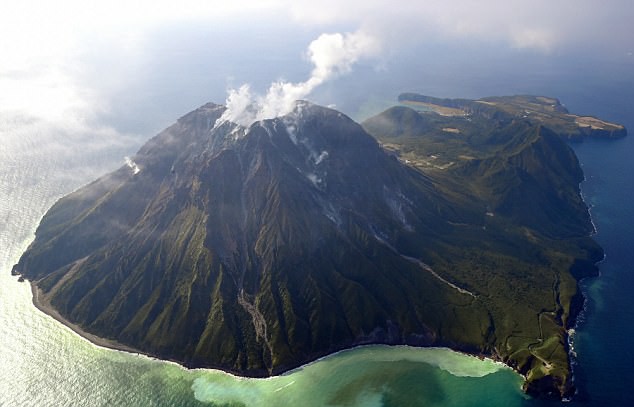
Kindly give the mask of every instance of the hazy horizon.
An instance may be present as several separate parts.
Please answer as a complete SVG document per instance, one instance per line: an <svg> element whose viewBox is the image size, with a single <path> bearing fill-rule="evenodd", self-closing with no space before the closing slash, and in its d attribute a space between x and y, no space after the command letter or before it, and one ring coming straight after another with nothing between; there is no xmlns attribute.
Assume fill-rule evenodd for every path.
<svg viewBox="0 0 634 407"><path fill-rule="evenodd" d="M500 1L408 4L395 7L384 1L327 2L318 6L306 1L208 2L186 1L177 7L167 2L116 2L105 5L89 5L74 1L55 6L35 1L6 6L0 21L0 48L4 61L0 68L0 113L3 133L10 118L19 117L40 129L62 129L69 133L94 133L95 137L149 137L185 113L207 102L224 103L228 91L249 83L253 95L265 95L271 84L277 81L295 85L307 82L315 69L308 47L322 35L356 36L367 41L363 47L356 44L322 49L321 60L336 66L333 73L301 97L317 103L335 106L357 120L376 112L403 91L415 91L442 97L479 97L502 94L539 93L564 98L569 90L557 89L557 77L571 75L590 87L573 90L593 96L592 84L602 80L607 84L634 83L634 61L630 22L634 16L634 7L630 2L566 1L556 3L520 1L511 5Z"/></svg>

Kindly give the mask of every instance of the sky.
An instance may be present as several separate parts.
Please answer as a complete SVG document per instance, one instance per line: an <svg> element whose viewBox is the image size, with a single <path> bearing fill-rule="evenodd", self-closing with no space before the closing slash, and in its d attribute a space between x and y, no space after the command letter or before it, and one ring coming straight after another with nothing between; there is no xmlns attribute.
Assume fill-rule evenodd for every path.
<svg viewBox="0 0 634 407"><path fill-rule="evenodd" d="M66 134L92 134L96 138L142 134L146 137L162 129L179 116L208 101L233 102L235 106L252 101L260 107L247 121L282 113L293 96L335 106L354 116L363 116L403 90L427 90L451 97L487 96L479 83L487 81L492 65L510 72L521 69L546 75L573 70L580 75L596 75L593 66L612 64L625 73L634 66L634 3L629 0L495 0L411 1L396 3L383 0L320 1L288 0L243 1L159 0L63 1L24 0L0 5L0 137L17 124L59 130ZM518 76L496 77L499 87L490 91L523 92ZM541 78L535 73L526 83L533 84Z"/></svg>

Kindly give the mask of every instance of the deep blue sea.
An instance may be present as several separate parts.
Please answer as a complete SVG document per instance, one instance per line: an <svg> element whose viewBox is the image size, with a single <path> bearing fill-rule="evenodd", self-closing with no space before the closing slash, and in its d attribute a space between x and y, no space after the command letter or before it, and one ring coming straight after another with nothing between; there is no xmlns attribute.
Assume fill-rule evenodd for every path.
<svg viewBox="0 0 634 407"><path fill-rule="evenodd" d="M10 276L10 270L32 238L38 222L55 200L106 171L123 165L123 157L136 151L141 141L133 138L104 144L82 139L57 139L54 134L20 132L21 122L2 120L0 156L0 406L325 406L530 406L557 405L527 398L520 390L522 378L503 366L441 349L416 349L404 347L367 347L339 353L282 376L270 379L243 379L212 370L186 370L177 365L140 356L96 347L32 306L29 286ZM606 259L600 266L601 276L583 281L588 298L587 307L576 334L578 396L569 404L581 406L605 406L634 405L634 351L632 347L634 328L634 141L634 135L615 141L588 140L572 146L580 158L587 180L581 185L598 231L596 238L606 251ZM564 71L544 76L528 76L525 83L514 77L499 76L494 84L490 78L463 78L456 84L437 76L415 89L403 83L404 90L421 91L432 88L434 96L473 97L498 94L531 93L559 97L573 113L588 114L623 123L634 133L634 87L631 74L621 81L618 76L568 77ZM378 93L374 100L378 106L384 94ZM351 112L363 110L357 106Z"/></svg>
<svg viewBox="0 0 634 407"><path fill-rule="evenodd" d="M632 237L634 230L634 169L634 138L630 136L625 139L611 142L591 141L578 145L575 149L582 163L587 180L582 186L598 231L596 239L604 248L607 257L600 267L601 277L583 282L589 298L587 311L576 336L576 346L579 356L578 377L580 388L579 405L632 405L634 398L632 367L634 360L634 350L632 346L634 335L634 244ZM634 122L630 120L630 130Z"/></svg>

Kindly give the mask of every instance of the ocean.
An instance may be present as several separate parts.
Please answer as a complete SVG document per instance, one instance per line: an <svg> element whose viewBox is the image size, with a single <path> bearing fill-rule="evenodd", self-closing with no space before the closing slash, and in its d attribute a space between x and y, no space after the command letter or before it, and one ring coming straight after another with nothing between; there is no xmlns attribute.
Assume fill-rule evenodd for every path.
<svg viewBox="0 0 634 407"><path fill-rule="evenodd" d="M21 122L2 122L0 161L0 406L324 406L535 406L559 404L530 399L521 392L522 378L505 366L442 349L419 349L404 347L369 346L338 353L281 376L268 379L246 379L211 370L187 370L173 363L97 347L32 306L30 286L10 274L11 268L28 245L43 214L58 198L109 170L124 164L123 157L133 153L143 141L136 138L121 139L114 143L101 143L92 138L58 138L54 133L21 131ZM578 356L575 374L580 393L570 404L582 406L631 405L634 400L632 392L634 356L630 341L634 336L634 253L631 237L634 226L634 135L624 139L612 141L589 140L573 146L581 161L587 179L582 186L585 199L590 206L598 232L596 238L606 251L606 260L600 264L601 276L583 281L589 299L576 332L574 345ZM551 92L536 91L561 98L573 112L592 114L623 123L634 132L634 100L631 87L614 96L611 88L598 86L590 89L600 94L590 99L571 82L554 86Z"/></svg>

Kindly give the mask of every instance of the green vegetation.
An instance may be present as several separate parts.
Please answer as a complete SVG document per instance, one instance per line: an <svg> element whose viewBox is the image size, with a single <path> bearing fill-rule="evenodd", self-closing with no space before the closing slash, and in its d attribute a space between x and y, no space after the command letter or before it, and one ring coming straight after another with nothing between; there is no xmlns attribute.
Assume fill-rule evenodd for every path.
<svg viewBox="0 0 634 407"><path fill-rule="evenodd" d="M534 101L554 104L560 114L564 109L553 99L527 97L487 98L482 107L472 108L475 102L464 100L443 100L408 94L401 96L401 101L415 108L396 106L364 122L363 127L403 163L415 168L425 175L466 214L472 214L467 222L456 224L452 232L442 238L447 244L435 254L439 258L430 264L436 270L475 293L488 311L494 327L490 335L495 354L527 376L526 390L543 395L558 388L561 395L570 391L570 376L566 329L573 324L581 299L576 278L573 265L581 261L586 265L585 273L591 272L591 264L600 259L601 249L588 237L592 228L587 209L580 196L578 186L584 177L574 154L561 139L570 135L555 133L542 122L537 123L512 114L510 107Z"/></svg>
<svg viewBox="0 0 634 407"><path fill-rule="evenodd" d="M593 228L577 187L583 176L573 152L553 131L526 121L477 114L450 116L419 112L400 105L366 121L362 127L335 111L304 103L287 117L256 123L241 135L232 124L213 126L225 108L208 104L189 114L147 143L134 158L141 171L137 175L126 166L67 196L52 207L41 222L35 240L14 269L42 288L43 295L65 318L92 333L160 357L177 360L190 366L216 367L254 377L280 373L331 352L359 344L376 343L440 346L501 359L527 376L527 392L559 397L572 391L566 339L581 302L577 278L595 272L593 264L602 257L601 249L588 237Z"/></svg>
<svg viewBox="0 0 634 407"><path fill-rule="evenodd" d="M419 110L430 111L447 116L472 116L482 117L496 121L507 121L520 119L535 125L541 125L551 130L560 136L576 142L584 137L592 137L613 139L626 136L627 132L624 126L602 120L592 116L581 116L572 114L562 105L558 99L541 96L522 95L495 97L488 97L476 100L460 99L441 99L413 93L404 93L399 96L399 101L404 105Z"/></svg>

